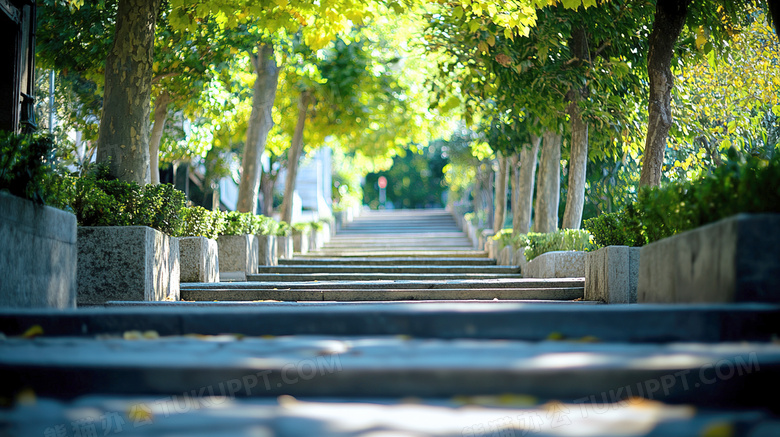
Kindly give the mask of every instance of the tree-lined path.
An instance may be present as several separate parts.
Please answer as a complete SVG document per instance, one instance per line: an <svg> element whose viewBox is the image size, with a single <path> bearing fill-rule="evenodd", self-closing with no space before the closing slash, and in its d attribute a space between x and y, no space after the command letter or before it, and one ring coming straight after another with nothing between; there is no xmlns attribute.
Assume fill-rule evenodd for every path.
<svg viewBox="0 0 780 437"><path fill-rule="evenodd" d="M451 214L443 210L413 210L409 211L373 211L365 213L350 223L319 251L297 256L291 260L280 260L281 266L261 267L259 274L247 275L248 282L205 284L183 284L182 299L200 301L272 300L299 301L494 300L571 300L583 297L583 279L523 279L517 267L497 266L495 259L488 259L485 251L475 250L467 235L458 229Z"/></svg>
<svg viewBox="0 0 780 437"><path fill-rule="evenodd" d="M780 345L775 341L780 311L775 305L607 305L491 299L487 287L531 281L472 250L444 211L369 212L348 226L321 251L269 269L244 283L220 283L217 289L186 287L191 298L202 292L200 302L116 302L105 307L58 311L1 309L0 397L15 400L15 408L0 411L0 425L13 436L126 434L130 435L379 436L555 436L566 435L679 436L776 436L780 424L774 414L780 404L761 395L780 382ZM298 293L302 301L268 302L273 294ZM387 279L396 274L445 276L438 279ZM324 281L320 275L358 275L360 279ZM340 293L364 302L334 302L333 296ZM518 293L524 289L507 285L504 291ZM470 275L497 276L485 279L464 279ZM390 302L394 299L424 299L418 302ZM215 303L205 293L227 298ZM319 299L306 298L306 293L321 293ZM450 238L454 245L441 247Z"/></svg>

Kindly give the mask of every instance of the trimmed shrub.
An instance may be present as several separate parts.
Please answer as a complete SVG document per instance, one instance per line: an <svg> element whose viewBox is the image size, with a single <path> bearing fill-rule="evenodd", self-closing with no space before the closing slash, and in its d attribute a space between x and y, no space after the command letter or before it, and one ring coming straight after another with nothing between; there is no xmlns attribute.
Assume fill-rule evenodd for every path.
<svg viewBox="0 0 780 437"><path fill-rule="evenodd" d="M530 261L534 258L544 253L554 251L586 251L590 250L594 247L591 241L591 234L586 230L563 229L555 232L542 234L538 233L530 233L525 236L527 239L527 245L524 252L526 260Z"/></svg>
<svg viewBox="0 0 780 437"><path fill-rule="evenodd" d="M58 203L58 199L52 199L46 188L46 180L52 177L56 158L54 138L47 135L22 135L6 132L0 132L0 190L7 190L13 195L40 203L54 204Z"/></svg>
<svg viewBox="0 0 780 437"><path fill-rule="evenodd" d="M216 239L224 230L226 223L224 216L221 212L208 210L199 206L186 207L181 210L183 224L178 236L183 237L195 237L199 236L214 239Z"/></svg>

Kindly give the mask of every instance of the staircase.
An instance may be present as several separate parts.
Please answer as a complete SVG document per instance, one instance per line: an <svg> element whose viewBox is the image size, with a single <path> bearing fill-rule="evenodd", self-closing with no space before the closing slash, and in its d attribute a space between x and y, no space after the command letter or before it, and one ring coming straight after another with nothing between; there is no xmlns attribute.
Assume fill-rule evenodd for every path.
<svg viewBox="0 0 780 437"><path fill-rule="evenodd" d="M388 436L780 436L779 401L770 393L780 385L780 306L761 304L717 305L600 305L573 300L582 296L582 278L544 281L522 278L515 269L498 266L470 246L445 211L369 212L345 228L321 251L266 269L246 282L188 285L182 293L188 301L164 303L116 302L106 307L64 311L0 310L0 399L15 406L0 410L0 430L16 436L103 435L347 436L379 437ZM33 327L44 335L33 337Z"/></svg>
<svg viewBox="0 0 780 437"><path fill-rule="evenodd" d="M451 214L442 210L414 210L410 211L375 211L365 213L340 232L320 250L288 260L280 260L280 266L261 266L259 274L247 275L247 282L208 284L182 284L182 301L253 301L268 300L291 301L398 301L425 300L574 300L583 298L584 279L580 278L564 279L524 279L516 267L500 266L483 251L473 250L473 244L457 226Z"/></svg>

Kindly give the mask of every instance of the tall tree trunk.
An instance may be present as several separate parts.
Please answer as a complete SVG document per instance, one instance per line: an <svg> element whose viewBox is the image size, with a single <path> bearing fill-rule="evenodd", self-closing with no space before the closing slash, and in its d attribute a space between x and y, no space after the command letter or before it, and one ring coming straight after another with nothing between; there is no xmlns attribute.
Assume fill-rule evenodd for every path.
<svg viewBox="0 0 780 437"><path fill-rule="evenodd" d="M298 118L288 155L288 160L286 172L286 177L284 198L281 208L281 220L290 223L292 219L292 207L296 180L299 161L303 146L303 135L308 108L314 99L308 90L301 93L298 105Z"/></svg>
<svg viewBox="0 0 780 437"><path fill-rule="evenodd" d="M572 88L567 95L569 103L566 109L570 119L571 136L570 141L570 155L568 173L568 180L567 201L562 223L563 229L580 229L585 199L585 191L588 151L588 125L583 119L581 109L578 104L587 93L587 88ZM585 61L590 62L590 55L588 49L588 35L584 28L580 27L573 30L570 45L571 53L575 61L573 66L581 68Z"/></svg>
<svg viewBox="0 0 780 437"><path fill-rule="evenodd" d="M149 145L151 184L160 184L159 171L159 150L162 136L167 119L168 108L170 101L170 95L164 91L155 99L154 122L152 126Z"/></svg>
<svg viewBox="0 0 780 437"><path fill-rule="evenodd" d="M273 214L273 192L275 187L277 175L270 172L263 172L261 179L261 192L263 193L263 197L262 214L269 217Z"/></svg>
<svg viewBox="0 0 780 437"><path fill-rule="evenodd" d="M546 129L543 135L543 140L537 182L537 191L535 209L534 232L543 233L555 232L558 228L558 213L560 190L560 167L562 135Z"/></svg>
<svg viewBox="0 0 780 437"><path fill-rule="evenodd" d="M542 138L531 134L531 143L522 149L520 153L519 166L517 169L517 188L518 195L517 208L513 213L513 235L526 234L530 231L534 190L534 183L539 152L540 145Z"/></svg>
<svg viewBox="0 0 780 437"><path fill-rule="evenodd" d="M114 42L106 61L104 96L98 138L97 162L109 164L110 174L124 181L135 182L142 185L150 182L149 153L149 126L153 55L156 21L162 0L120 0L117 11Z"/></svg>
<svg viewBox="0 0 780 437"><path fill-rule="evenodd" d="M239 195L237 205L237 210L243 212L256 212L261 176L261 164L260 160L265 147L267 136L273 125L272 112L278 83L278 79L280 70L276 63L273 45L265 43L259 43L257 54L252 54L251 58L256 76L253 91L253 99L251 115L248 123L244 153L242 163L242 171L239 186Z"/></svg>
<svg viewBox="0 0 780 437"><path fill-rule="evenodd" d="M518 152L509 158L508 165L510 174L509 175L509 182L511 193L510 208L512 215L513 231L514 233L514 226L516 214L519 209L519 193L518 189L519 181L519 163L520 157Z"/></svg>
<svg viewBox="0 0 780 437"><path fill-rule="evenodd" d="M656 7L655 19L649 40L648 69L650 88L648 127L639 186L656 186L660 184L666 144L669 130L672 124L671 101L671 91L673 87L673 76L671 70L671 62L674 52L674 47L684 25L690 0L658 0Z"/></svg>
<svg viewBox="0 0 780 437"><path fill-rule="evenodd" d="M496 175L495 186L495 195L494 200L495 208L493 226L493 232L498 233L503 227L505 221L506 213L508 174L508 158L504 157L502 153L498 152L497 157L499 166L499 170Z"/></svg>
<svg viewBox="0 0 780 437"><path fill-rule="evenodd" d="M579 98L575 98L568 106L567 111L570 117L571 133L567 199L562 225L563 229L579 229L581 225L585 198L586 170L588 154L588 124L583 120L581 110L577 104Z"/></svg>

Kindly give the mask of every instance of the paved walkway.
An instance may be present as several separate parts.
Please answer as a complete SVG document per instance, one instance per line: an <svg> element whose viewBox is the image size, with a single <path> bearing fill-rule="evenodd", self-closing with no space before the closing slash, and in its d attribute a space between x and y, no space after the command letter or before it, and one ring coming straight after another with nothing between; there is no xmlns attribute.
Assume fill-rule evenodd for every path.
<svg viewBox="0 0 780 437"><path fill-rule="evenodd" d="M572 300L582 294L580 278L546 281L523 279L516 270L497 266L481 252L473 251L444 210L379 212L366 214L346 228L323 250L266 270L246 282L186 286L185 295L196 302L116 302L107 307L64 311L0 310L0 397L14 406L0 410L0 433L14 436L175 435L373 437L402 436L767 436L780 436L780 401L766 394L780 385L780 306L763 304L715 305L604 305Z"/></svg>

